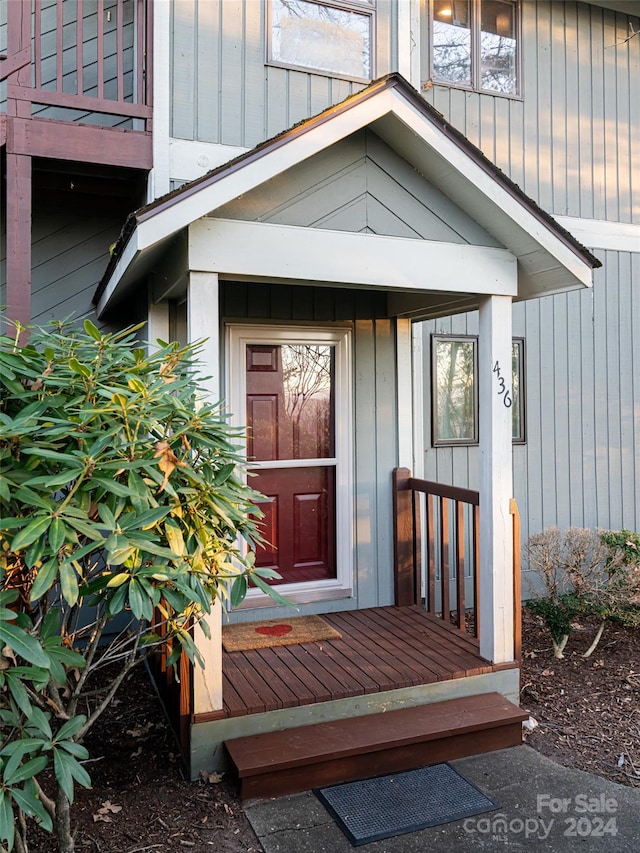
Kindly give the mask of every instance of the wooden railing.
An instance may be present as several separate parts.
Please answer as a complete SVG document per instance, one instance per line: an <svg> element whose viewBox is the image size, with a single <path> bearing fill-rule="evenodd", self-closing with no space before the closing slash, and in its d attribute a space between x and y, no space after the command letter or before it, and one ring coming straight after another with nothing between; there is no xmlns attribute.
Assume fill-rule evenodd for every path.
<svg viewBox="0 0 640 853"><path fill-rule="evenodd" d="M420 604L424 596L426 610L462 631L479 638L479 494L475 491L441 484L412 477L408 468L398 468L393 473L395 586L395 600L397 605ZM424 592L423 597L422 567L424 561L425 565ZM425 529L424 541L422 534L423 525Z"/></svg>
<svg viewBox="0 0 640 853"><path fill-rule="evenodd" d="M8 77L7 100L31 105L28 112L19 111L18 115L70 119L69 110L79 111L70 120L80 120L88 114L99 114L118 118L123 122L140 119L140 125L132 129L150 130L152 78L151 73L151 9L149 0L98 0L90 4L83 1L46 3L41 0L27 1L7 3L7 52L0 68L3 77ZM111 118L105 120L110 126L119 123Z"/></svg>

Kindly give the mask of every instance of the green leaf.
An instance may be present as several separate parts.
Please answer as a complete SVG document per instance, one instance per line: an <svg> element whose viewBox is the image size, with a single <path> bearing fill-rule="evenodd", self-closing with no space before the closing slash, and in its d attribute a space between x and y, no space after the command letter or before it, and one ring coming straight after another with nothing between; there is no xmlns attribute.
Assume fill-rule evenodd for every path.
<svg viewBox="0 0 640 853"><path fill-rule="evenodd" d="M60 548L64 542L66 537L66 526L60 517L54 516L50 525L48 534L49 544L53 552L56 553Z"/></svg>
<svg viewBox="0 0 640 853"><path fill-rule="evenodd" d="M15 536L11 544L11 550L15 551L19 551L30 545L34 542L48 530L51 522L51 516L37 518L32 521Z"/></svg>
<svg viewBox="0 0 640 853"><path fill-rule="evenodd" d="M16 804L24 813L33 818L37 819L41 827L45 830L51 832L53 828L52 820L38 796L35 786L30 787L28 779L24 789L15 788L11 791L11 795Z"/></svg>
<svg viewBox="0 0 640 853"><path fill-rule="evenodd" d="M73 606L78 601L79 592L78 581L76 571L71 563L64 561L60 567L60 579L62 595L69 605Z"/></svg>
<svg viewBox="0 0 640 853"><path fill-rule="evenodd" d="M95 340L99 342L103 339L102 335L96 326L88 319L86 319L83 324L83 327L86 333Z"/></svg>
<svg viewBox="0 0 640 853"><path fill-rule="evenodd" d="M71 738L79 732L86 722L86 716L82 715L78 715L63 724L56 736L56 740L57 742Z"/></svg>
<svg viewBox="0 0 640 853"><path fill-rule="evenodd" d="M33 585L31 589L29 598L30 602L35 602L45 594L51 588L57 577L58 567L58 563L56 559L50 559L41 566L38 570Z"/></svg>
<svg viewBox="0 0 640 853"><path fill-rule="evenodd" d="M111 480L97 476L92 476L92 482L100 486L109 492L121 497L130 498L130 489L123 484L115 480Z"/></svg>
<svg viewBox="0 0 640 853"><path fill-rule="evenodd" d="M73 756L61 749L57 747L54 750L54 767L56 778L71 803L73 803L74 795L73 779L86 788L91 788L91 781L89 775Z"/></svg>
<svg viewBox="0 0 640 853"><path fill-rule="evenodd" d="M4 673L9 690L16 704L27 718L31 717L32 708L27 691L20 677L16 675L16 668L10 668Z"/></svg>
<svg viewBox="0 0 640 853"><path fill-rule="evenodd" d="M15 831L13 811L9 799L4 790L0 788L0 839L6 840L7 847L10 852L13 848Z"/></svg>
<svg viewBox="0 0 640 853"><path fill-rule="evenodd" d="M245 576L241 575L234 580L231 589L231 603L233 607L239 606L245 598L247 593L247 581Z"/></svg>
<svg viewBox="0 0 640 853"><path fill-rule="evenodd" d="M20 763L21 758L15 754L9 760L5 767L3 777L6 785L16 785L40 773L48 765L48 758L44 755L34 757L23 764Z"/></svg>
<svg viewBox="0 0 640 853"><path fill-rule="evenodd" d="M181 529L175 522L170 519L166 519L164 526L165 534L170 548L173 554L179 557L184 556L186 551L183 537Z"/></svg>
<svg viewBox="0 0 640 853"><path fill-rule="evenodd" d="M252 573L251 578L260 589L271 597L276 603L291 606L295 606L294 602L291 601L283 596L273 587L269 585L258 575Z"/></svg>
<svg viewBox="0 0 640 853"><path fill-rule="evenodd" d="M69 368L75 373L83 376L84 377L89 377L91 374L90 368L86 365L80 362L75 358L73 357L69 359Z"/></svg>
<svg viewBox="0 0 640 853"><path fill-rule="evenodd" d="M49 667L49 660L35 637L34 637L15 625L4 621L0 623L0 645L7 645L18 655L30 663L47 668Z"/></svg>

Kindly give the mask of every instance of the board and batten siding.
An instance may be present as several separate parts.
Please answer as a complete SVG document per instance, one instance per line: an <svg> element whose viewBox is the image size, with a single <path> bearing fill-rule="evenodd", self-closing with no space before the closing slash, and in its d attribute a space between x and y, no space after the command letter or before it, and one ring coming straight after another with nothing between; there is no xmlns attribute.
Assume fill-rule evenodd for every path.
<svg viewBox="0 0 640 853"><path fill-rule="evenodd" d="M640 90L640 37L627 40L630 24L637 30L640 26L638 18L591 5L553 0L522 0L522 98L487 95L434 84L423 96L547 211L557 215L640 223ZM428 56L424 53L422 77L428 79Z"/></svg>
<svg viewBox="0 0 640 853"><path fill-rule="evenodd" d="M342 100L365 85L318 73L278 68L266 64L266 0L172 0L171 19L171 136L175 138L250 148L276 134ZM391 71L392 44L396 41L395 4L392 0L376 0L374 16L374 76L381 76Z"/></svg>
<svg viewBox="0 0 640 853"><path fill-rule="evenodd" d="M32 323L42 326L51 320L80 319L90 318L97 323L92 298L109 260L109 247L117 240L122 224L122 217L114 215L110 216L91 215L88 211L72 213L54 209L34 211L32 230ZM6 281L6 258L5 223L2 232L0 266L0 305L4 304ZM137 321L139 314L126 317L126 311L117 318L121 326ZM100 327L109 328L108 324L100 323Z"/></svg>
<svg viewBox="0 0 640 853"><path fill-rule="evenodd" d="M299 613L316 613L393 604L393 560L391 472L396 465L398 451L397 420L396 348L398 335L410 336L409 322L390 319L386 316L386 297L384 293L313 286L267 285L238 282L221 282L221 322L300 323L349 323L352 330L353 365L354 483L353 509L354 553L353 597L298 606ZM232 621L250 621L255 618L256 610L241 610L232 615ZM260 618L275 618L282 613L276 607L260 607Z"/></svg>
<svg viewBox="0 0 640 853"><path fill-rule="evenodd" d="M517 304L513 310L513 335L525 338L525 403L526 443L513 445L514 491L522 517L522 543L531 534L550 526L640 530L640 317L640 254L595 250L604 266L595 272L594 289L577 291ZM474 447L431 447L431 334L478 334L477 312L423 323L424 419L424 477L461 486L478 487L478 449Z"/></svg>

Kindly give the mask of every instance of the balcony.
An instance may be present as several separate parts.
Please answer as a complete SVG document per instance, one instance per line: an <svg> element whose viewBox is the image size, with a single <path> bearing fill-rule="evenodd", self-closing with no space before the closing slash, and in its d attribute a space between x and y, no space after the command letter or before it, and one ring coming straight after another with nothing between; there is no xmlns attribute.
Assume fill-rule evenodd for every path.
<svg viewBox="0 0 640 853"><path fill-rule="evenodd" d="M145 0L0 0L0 87L0 140L9 153L143 169L151 169L152 78L151 73L151 2Z"/></svg>

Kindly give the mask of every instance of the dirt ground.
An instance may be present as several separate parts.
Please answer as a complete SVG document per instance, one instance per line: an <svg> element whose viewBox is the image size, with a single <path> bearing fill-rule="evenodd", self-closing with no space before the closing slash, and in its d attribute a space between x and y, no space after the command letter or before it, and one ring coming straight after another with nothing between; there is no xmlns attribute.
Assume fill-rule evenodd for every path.
<svg viewBox="0 0 640 853"><path fill-rule="evenodd" d="M87 744L91 757L86 765L94 785L90 791L79 789L73 811L78 851L89 853L168 853L174 851L229 853L261 853L262 849L246 819L231 783L225 779L190 783L184 775L177 748L145 671L140 669L121 690L119 698L91 732ZM538 727L525 738L531 746L562 764L582 769L623 784L640 786L640 635L638 631L608 627L598 649L589 660L581 657L595 631L595 625L578 625L562 660L554 659L550 643L539 622L524 609L522 705L538 721ZM51 853L55 848L52 837L44 833L34 833L30 847L31 853Z"/></svg>

